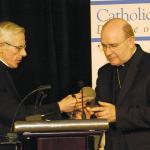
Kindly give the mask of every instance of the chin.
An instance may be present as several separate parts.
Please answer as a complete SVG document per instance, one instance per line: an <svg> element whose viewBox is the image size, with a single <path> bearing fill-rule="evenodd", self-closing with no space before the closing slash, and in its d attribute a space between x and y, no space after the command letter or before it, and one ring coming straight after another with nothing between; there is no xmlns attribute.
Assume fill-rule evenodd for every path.
<svg viewBox="0 0 150 150"><path fill-rule="evenodd" d="M9 68L15 69L18 68L18 65L14 65Z"/></svg>
<svg viewBox="0 0 150 150"><path fill-rule="evenodd" d="M120 66L122 64L115 62L111 62L109 63L113 66Z"/></svg>
<svg viewBox="0 0 150 150"><path fill-rule="evenodd" d="M15 68L14 69L18 68L18 65L17 65L13 67Z"/></svg>

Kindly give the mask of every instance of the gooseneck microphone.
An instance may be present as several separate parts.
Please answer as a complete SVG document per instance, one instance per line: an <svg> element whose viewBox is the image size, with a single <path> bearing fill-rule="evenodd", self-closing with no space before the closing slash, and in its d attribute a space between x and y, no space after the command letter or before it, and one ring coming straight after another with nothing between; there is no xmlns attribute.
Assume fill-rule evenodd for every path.
<svg viewBox="0 0 150 150"><path fill-rule="evenodd" d="M5 137L4 141L0 142L3 143L8 143L6 144L13 143L20 143L20 141L18 141L18 137L16 132L15 134L13 128L14 127L14 123L18 112L20 108L27 99L32 95L38 92L41 92L42 91L51 89L51 86L49 85L44 85L40 86L36 89L27 94L20 102L17 108L16 109L16 110L13 116L11 125L10 132L9 131Z"/></svg>
<svg viewBox="0 0 150 150"><path fill-rule="evenodd" d="M18 105L14 114L12 118L12 121L10 131L6 134L7 135L0 140L0 144L14 144L14 143L18 144L22 143L18 140L18 136L17 133L15 133L13 129L15 120L18 112L20 108L23 104L29 97L37 92L41 92L42 91L51 89L51 86L49 85L43 85L41 86L40 86L36 89L32 91L23 98Z"/></svg>
<svg viewBox="0 0 150 150"><path fill-rule="evenodd" d="M13 133L13 128L16 117L18 112L20 108L27 99L32 95L38 92L39 92L51 89L51 85L42 85L40 86L36 89L27 94L20 102L18 106L19 107L17 107L12 119L12 124L11 125L10 132Z"/></svg>
<svg viewBox="0 0 150 150"><path fill-rule="evenodd" d="M46 95L44 91L39 91L41 92L38 92L37 96L36 96L34 108L35 110L39 110L38 109L42 104L43 100L47 97L47 93Z"/></svg>

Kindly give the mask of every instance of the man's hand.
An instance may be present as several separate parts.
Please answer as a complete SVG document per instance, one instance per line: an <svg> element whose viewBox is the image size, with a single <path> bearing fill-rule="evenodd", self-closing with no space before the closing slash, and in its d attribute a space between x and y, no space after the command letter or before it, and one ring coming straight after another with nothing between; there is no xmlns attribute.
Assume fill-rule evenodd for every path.
<svg viewBox="0 0 150 150"><path fill-rule="evenodd" d="M103 119L107 119L109 123L110 122L116 122L116 109L114 105L106 102L99 102L99 105L101 106L95 106L97 107L90 108L90 111L94 112L95 116L98 118Z"/></svg>
<svg viewBox="0 0 150 150"><path fill-rule="evenodd" d="M86 106L86 103L92 99L94 98L92 97L83 97L83 106L82 105L82 97L81 93L76 93L78 94L69 95L61 100L62 101L58 102L61 112L71 112L75 110L81 109L83 109L81 108Z"/></svg>
<svg viewBox="0 0 150 150"><path fill-rule="evenodd" d="M71 96L73 95L68 95L68 96L64 98L59 102L58 101L59 108L60 106L60 111L63 112L69 112L73 111L77 102L76 98L74 97Z"/></svg>

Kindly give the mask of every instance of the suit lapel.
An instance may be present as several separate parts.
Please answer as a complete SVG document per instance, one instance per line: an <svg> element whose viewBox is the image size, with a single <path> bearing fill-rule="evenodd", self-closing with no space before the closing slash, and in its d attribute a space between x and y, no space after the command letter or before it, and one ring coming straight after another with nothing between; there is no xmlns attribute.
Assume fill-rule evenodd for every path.
<svg viewBox="0 0 150 150"><path fill-rule="evenodd" d="M139 64L143 53L140 47L138 47L134 58L133 59L130 65L129 66L127 73L122 86L121 91L120 89L118 104L119 104L124 100L125 96L134 82L136 76L139 68L138 69L138 64Z"/></svg>

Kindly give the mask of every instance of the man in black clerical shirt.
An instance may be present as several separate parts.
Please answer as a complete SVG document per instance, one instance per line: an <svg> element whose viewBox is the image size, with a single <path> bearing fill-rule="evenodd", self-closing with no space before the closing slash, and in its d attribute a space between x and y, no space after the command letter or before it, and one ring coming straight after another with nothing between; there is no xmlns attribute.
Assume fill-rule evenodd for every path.
<svg viewBox="0 0 150 150"><path fill-rule="evenodd" d="M5 22L0 22L0 137L2 137L6 135L10 130L12 126L14 115L20 103L20 100L19 95L16 88L11 76L10 75L9 70L18 68L19 64L22 60L23 58L27 56L26 48L25 33L25 29L22 27L12 22L8 21L3 21ZM82 104L84 101L84 105L89 98L87 97L82 98L81 92L73 96L69 95L64 98L58 102L53 103L40 106L38 110L37 109L37 114L50 114L50 119L62 119L61 114L61 113L66 112L71 112L75 110L75 109L82 108ZM32 115L35 113L35 107L36 106L23 104L17 114L15 120L25 120L26 115L27 116ZM31 149L33 150L32 146L30 144ZM24 149L27 150L27 148Z"/></svg>
<svg viewBox="0 0 150 150"><path fill-rule="evenodd" d="M101 67L98 72L98 76L96 88L96 98L99 104L99 106L90 109L90 111L95 112L95 116L98 118L107 119L109 123L110 127L106 134L106 141L105 150L150 150L150 68L150 54L143 51L139 45L135 43L135 39L133 30L130 24L124 20L118 18L114 18L105 23L102 28L101 35L101 42L104 53L109 63Z"/></svg>

